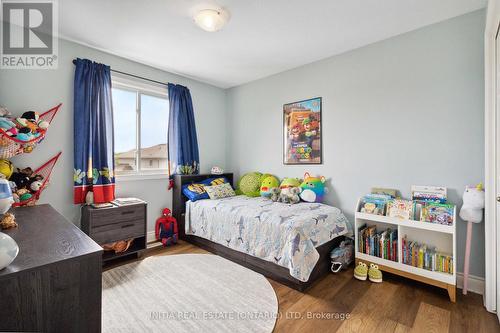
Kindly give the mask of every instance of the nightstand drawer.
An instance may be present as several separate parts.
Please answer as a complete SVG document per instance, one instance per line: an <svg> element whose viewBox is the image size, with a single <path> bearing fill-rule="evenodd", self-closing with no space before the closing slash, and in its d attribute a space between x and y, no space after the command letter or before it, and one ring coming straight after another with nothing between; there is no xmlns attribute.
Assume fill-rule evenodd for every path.
<svg viewBox="0 0 500 333"><path fill-rule="evenodd" d="M99 244L103 244L126 239L140 237L145 236L145 229L144 219L135 219L137 220L132 220L98 226L94 225L90 231L90 237L95 240Z"/></svg>
<svg viewBox="0 0 500 333"><path fill-rule="evenodd" d="M139 205L132 205L119 207L108 209L97 209L92 211L92 227L100 226L110 224L114 224L120 222L140 219L144 219L145 213L145 205L141 204Z"/></svg>

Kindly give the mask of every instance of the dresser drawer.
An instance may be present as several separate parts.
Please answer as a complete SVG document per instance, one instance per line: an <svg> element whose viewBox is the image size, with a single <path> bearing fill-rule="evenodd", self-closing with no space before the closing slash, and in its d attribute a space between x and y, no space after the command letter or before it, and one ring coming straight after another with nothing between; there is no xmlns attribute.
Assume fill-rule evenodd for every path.
<svg viewBox="0 0 500 333"><path fill-rule="evenodd" d="M113 224L124 221L136 220L145 218L145 205L142 204L138 205L133 205L118 207L107 209L97 209L92 211L91 215L92 223L92 227L100 226L109 224Z"/></svg>
<svg viewBox="0 0 500 333"><path fill-rule="evenodd" d="M99 244L103 244L126 239L140 237L145 236L145 223L144 218L132 220L119 222L118 223L99 225L101 226L93 225L91 228L90 233L90 237Z"/></svg>

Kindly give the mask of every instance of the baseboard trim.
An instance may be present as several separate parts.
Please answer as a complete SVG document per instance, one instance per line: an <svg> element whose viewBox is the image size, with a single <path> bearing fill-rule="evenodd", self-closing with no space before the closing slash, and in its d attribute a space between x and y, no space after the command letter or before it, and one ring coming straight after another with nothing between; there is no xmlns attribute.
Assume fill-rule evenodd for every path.
<svg viewBox="0 0 500 333"><path fill-rule="evenodd" d="M483 277L474 276L469 274L468 289L469 292L478 293L476 294L484 295L485 283L485 281ZM462 289L463 289L463 273L459 272L457 272L457 288Z"/></svg>
<svg viewBox="0 0 500 333"><path fill-rule="evenodd" d="M151 243L156 241L155 231L154 230L152 231L148 231L146 237L146 239L147 243Z"/></svg>

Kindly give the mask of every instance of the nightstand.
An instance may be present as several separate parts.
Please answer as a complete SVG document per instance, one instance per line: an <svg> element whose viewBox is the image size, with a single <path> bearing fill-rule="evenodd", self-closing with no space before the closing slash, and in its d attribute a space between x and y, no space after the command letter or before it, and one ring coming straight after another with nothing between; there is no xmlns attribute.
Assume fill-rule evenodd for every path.
<svg viewBox="0 0 500 333"><path fill-rule="evenodd" d="M147 203L141 203L135 204L105 208L95 208L91 206L85 206L82 208L81 229L97 243L101 245L127 239L134 238L133 242L127 251L115 254L115 251L105 251L103 254L103 263L116 258L132 254L136 254L140 256L142 251L146 249L147 221Z"/></svg>

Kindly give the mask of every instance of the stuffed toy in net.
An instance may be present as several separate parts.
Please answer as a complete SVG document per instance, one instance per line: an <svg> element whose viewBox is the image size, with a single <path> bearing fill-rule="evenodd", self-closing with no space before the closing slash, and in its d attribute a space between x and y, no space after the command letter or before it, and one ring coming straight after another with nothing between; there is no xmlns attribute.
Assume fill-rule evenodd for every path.
<svg viewBox="0 0 500 333"><path fill-rule="evenodd" d="M34 180L37 182L36 187L30 187L37 189L31 191L26 188L26 194L30 194L29 196L25 196L19 195L19 200L12 204L13 207L28 206L34 206L40 197L40 196L44 189L48 186L50 178L53 168L57 162L58 158L60 157L61 153L59 153L40 167L31 172L34 177L39 176L41 180Z"/></svg>
<svg viewBox="0 0 500 333"><path fill-rule="evenodd" d="M62 104L60 104L46 112L39 115L36 112L32 111L25 112L22 117L12 118L5 116L0 116L0 158L7 159L22 153L29 153L44 139L49 126Z"/></svg>

